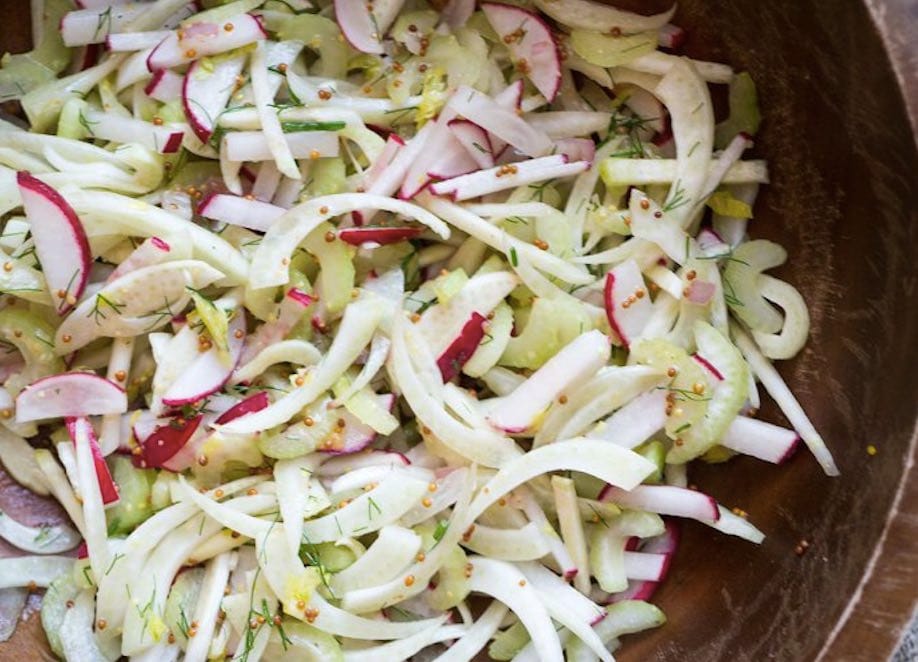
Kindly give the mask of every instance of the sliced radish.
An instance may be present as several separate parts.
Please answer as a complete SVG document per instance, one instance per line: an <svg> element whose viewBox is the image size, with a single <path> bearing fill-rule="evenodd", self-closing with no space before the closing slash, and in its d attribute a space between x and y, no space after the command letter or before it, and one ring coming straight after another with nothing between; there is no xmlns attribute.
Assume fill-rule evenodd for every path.
<svg viewBox="0 0 918 662"><path fill-rule="evenodd" d="M629 491L608 484L600 493L599 500L613 503L629 508L639 509L660 514L691 518L705 523L718 522L720 515L716 500L709 496L698 491L669 485L640 485Z"/></svg>
<svg viewBox="0 0 918 662"><path fill-rule="evenodd" d="M206 65L200 59L190 65L185 75L182 90L182 102L186 117L195 134L203 143L207 143L216 127L217 119L225 108L237 85L237 78L241 73L247 57L242 55Z"/></svg>
<svg viewBox="0 0 918 662"><path fill-rule="evenodd" d="M596 149L594 141L588 138L562 138L555 141L555 145L557 149L557 153L564 155L568 161L585 161L592 164L595 156Z"/></svg>
<svg viewBox="0 0 918 662"><path fill-rule="evenodd" d="M468 120L460 119L454 119L449 122L448 126L453 135L464 148L480 168L490 168L495 165L493 149L489 135L483 128Z"/></svg>
<svg viewBox="0 0 918 662"><path fill-rule="evenodd" d="M378 54L384 53L381 39L372 10L372 3L350 0L335 0L334 4L336 20L346 41L357 50L365 53Z"/></svg>
<svg viewBox="0 0 918 662"><path fill-rule="evenodd" d="M458 114L480 126L501 140L513 146L526 155L535 157L547 154L553 149L552 140L543 132L534 128L517 114L516 109L507 108L507 101L512 102L516 92L512 88L503 104L467 86L461 86L447 104ZM500 148L492 140L492 146L496 149Z"/></svg>
<svg viewBox="0 0 918 662"><path fill-rule="evenodd" d="M167 103L181 98L184 78L180 75L171 70L164 70L155 71L153 76L144 88L145 93L150 97L161 102Z"/></svg>
<svg viewBox="0 0 918 662"><path fill-rule="evenodd" d="M240 365L246 365L267 347L281 341L302 318L310 306L316 302L315 298L296 288L290 288L279 305L276 318L263 324L252 334L246 339L245 346L239 361Z"/></svg>
<svg viewBox="0 0 918 662"><path fill-rule="evenodd" d="M198 206L198 214L206 218L263 232L267 231L274 221L285 213L285 209L267 202L229 194L216 193L208 196Z"/></svg>
<svg viewBox="0 0 918 662"><path fill-rule="evenodd" d="M458 139L447 129L443 151L438 151L441 155L427 168L427 176L433 180L439 180L452 178L478 170L479 166L477 162L468 152Z"/></svg>
<svg viewBox="0 0 918 662"><path fill-rule="evenodd" d="M95 138L124 144L137 143L149 149L162 153L173 153L178 151L182 145L184 134L180 128L154 124L143 120L88 108L83 111L85 123L89 128L90 135Z"/></svg>
<svg viewBox="0 0 918 662"><path fill-rule="evenodd" d="M699 248L706 257L727 256L732 248L714 229L705 227L699 232L696 238Z"/></svg>
<svg viewBox="0 0 918 662"><path fill-rule="evenodd" d="M109 275L105 282L110 283L130 272L141 268L163 263L170 259L176 259L170 245L159 237L149 237L125 258Z"/></svg>
<svg viewBox="0 0 918 662"><path fill-rule="evenodd" d="M65 423L75 448L77 436L84 433L88 438L103 503L105 505L117 502L120 498L117 486L111 475L110 471L101 450L92 425L88 419L81 417L76 418L68 418Z"/></svg>
<svg viewBox="0 0 918 662"><path fill-rule="evenodd" d="M739 416L734 419L720 443L729 449L767 461L778 464L782 463L792 456L799 444L800 439L796 432L764 421L743 416Z"/></svg>
<svg viewBox="0 0 918 662"><path fill-rule="evenodd" d="M166 30L157 30L159 31L131 32L109 34L105 40L106 49L112 52L125 52L140 51L157 46L162 40L169 36L170 31Z"/></svg>
<svg viewBox="0 0 918 662"><path fill-rule="evenodd" d="M522 432L529 428L542 412L562 393L574 384L581 384L607 363L610 353L609 339L602 333L594 330L581 335L563 348L510 394L499 401L488 417L489 422L497 429L511 433Z"/></svg>
<svg viewBox="0 0 918 662"><path fill-rule="evenodd" d="M462 156L467 157L460 143L453 137L448 128L448 122L454 117L454 112L448 104L441 112L439 117L434 121L429 123L430 127L425 140L424 149L414 159L407 170L397 196L404 200L409 200L426 188L431 180L430 171L438 161L443 161L441 168L446 170L456 168L450 162Z"/></svg>
<svg viewBox="0 0 918 662"><path fill-rule="evenodd" d="M16 417L18 422L38 420L61 417L76 417L124 413L127 409L127 398L124 390L112 382L93 373L83 372L72 372L59 374L37 380L22 390L16 398Z"/></svg>
<svg viewBox="0 0 918 662"><path fill-rule="evenodd" d="M606 313L611 327L619 336L626 347L639 335L648 322L654 311L653 306L647 291L641 270L634 260L628 260L615 267L607 274L604 291Z"/></svg>
<svg viewBox="0 0 918 662"><path fill-rule="evenodd" d="M724 376L714 365L711 361L697 353L692 355L693 360L700 365L714 382L720 382L724 380Z"/></svg>
<svg viewBox="0 0 918 662"><path fill-rule="evenodd" d="M214 425L221 425L251 413L259 411L267 407L269 403L268 395L266 391L262 391L248 397L224 412L214 421Z"/></svg>
<svg viewBox="0 0 918 662"><path fill-rule="evenodd" d="M56 190L26 172L17 172L17 182L37 254L50 292L57 301L57 312L62 315L69 311L83 294L88 280L92 259L87 236L82 224L73 209Z"/></svg>
<svg viewBox="0 0 918 662"><path fill-rule="evenodd" d="M565 156L558 154L523 161L509 165L504 165L464 175L432 184L430 188L432 193L439 195L448 195L456 202L511 188L551 179L573 176L589 168L589 163L585 161L568 163Z"/></svg>
<svg viewBox="0 0 918 662"><path fill-rule="evenodd" d="M144 439L140 440L141 453L133 456L134 465L144 468L162 468L171 459L185 447L200 425L203 415L198 415L188 419L178 417L170 420L167 424L157 427L151 435Z"/></svg>
<svg viewBox="0 0 918 662"><path fill-rule="evenodd" d="M346 243L356 246L367 244L385 245L407 240L417 237L423 232L423 228L404 226L393 227L379 226L365 226L354 228L346 228L338 231L338 238Z"/></svg>
<svg viewBox="0 0 918 662"><path fill-rule="evenodd" d="M229 324L227 341L228 349L225 356L216 346L210 348L191 363L188 367L170 386L163 395L162 401L166 406L177 407L194 403L218 391L229 379L241 356L244 344L245 326L245 314L240 308Z"/></svg>
<svg viewBox="0 0 918 662"><path fill-rule="evenodd" d="M493 96L493 100L498 106L506 110L516 111L520 109L523 97L524 87L524 82L520 79L516 79L500 92Z"/></svg>
<svg viewBox="0 0 918 662"><path fill-rule="evenodd" d="M405 142L398 134L392 133L387 137L385 146L364 174L364 189L368 189L377 181L384 170L390 165L397 155L400 150L404 147Z"/></svg>
<svg viewBox="0 0 918 662"><path fill-rule="evenodd" d="M481 2L481 7L489 22L510 52L511 58L516 68L526 75L548 102L553 101L561 85L561 63L558 45L551 30L545 21L537 14L519 7L497 3Z"/></svg>
<svg viewBox="0 0 918 662"><path fill-rule="evenodd" d="M267 139L261 131L234 131L226 134L223 138L221 150L229 160L238 162L251 161L268 161L274 158L269 148ZM337 133L324 131L310 131L306 132L289 133L284 136L293 157L299 159L307 159L338 156L340 147Z"/></svg>
<svg viewBox="0 0 918 662"><path fill-rule="evenodd" d="M692 281L686 289L686 299L692 303L699 305L705 305L710 302L716 292L717 287L713 282L697 279Z"/></svg>
<svg viewBox="0 0 918 662"><path fill-rule="evenodd" d="M171 68L191 62L200 57L214 55L237 49L268 37L259 19L249 14L241 14L219 23L195 23L181 30L172 32L157 45L147 59L147 69L152 72L158 69Z"/></svg>
<svg viewBox="0 0 918 662"><path fill-rule="evenodd" d="M435 356L445 353L448 347L460 338L463 328L475 314L486 316L504 300L520 282L515 274L504 271L479 275L471 278L449 302L432 306L423 313L416 327L427 342Z"/></svg>
<svg viewBox="0 0 918 662"><path fill-rule="evenodd" d="M451 343L437 359L437 364L444 382L448 381L457 375L468 360L477 349L484 335L487 319L478 312L474 312L468 322L463 326L459 336Z"/></svg>
<svg viewBox="0 0 918 662"><path fill-rule="evenodd" d="M687 35L686 31L682 28L668 23L659 28L658 33L658 42L661 47L673 50L680 48L685 42Z"/></svg>
<svg viewBox="0 0 918 662"><path fill-rule="evenodd" d="M340 408L339 418L345 422L344 426L336 426L333 432L325 439L317 450L323 453L337 455L351 454L365 450L375 439L377 434L374 430L344 408ZM395 396L391 394L383 394L376 397L380 405L390 412L395 402Z"/></svg>

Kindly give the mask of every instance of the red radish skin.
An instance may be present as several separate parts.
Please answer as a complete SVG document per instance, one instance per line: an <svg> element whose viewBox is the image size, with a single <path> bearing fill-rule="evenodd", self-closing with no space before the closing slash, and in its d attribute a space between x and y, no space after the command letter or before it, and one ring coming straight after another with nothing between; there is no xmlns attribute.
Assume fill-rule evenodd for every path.
<svg viewBox="0 0 918 662"><path fill-rule="evenodd" d="M191 419L175 418L167 424L159 427L148 437L140 442L141 453L133 455L132 460L135 466L142 468L163 468L166 463L183 448L193 435L200 425L203 416L199 414Z"/></svg>
<svg viewBox="0 0 918 662"><path fill-rule="evenodd" d="M236 419L255 412L260 411L268 406L269 402L267 392L259 392L249 397L238 403L221 414L214 422L215 425L220 425L228 423Z"/></svg>
<svg viewBox="0 0 918 662"><path fill-rule="evenodd" d="M617 266L607 274L604 290L604 299L607 318L612 329L620 337L626 348L640 334L653 312L652 305L644 287L644 282L640 270L634 262L629 260Z"/></svg>
<svg viewBox="0 0 918 662"><path fill-rule="evenodd" d="M85 372L68 372L54 375L37 380L21 391L16 398L16 417L19 422L61 417L82 417L94 415L119 414L127 411L127 399L125 391L115 383L93 373Z"/></svg>
<svg viewBox="0 0 918 662"><path fill-rule="evenodd" d="M331 455L348 455L362 451L369 447L376 439L377 433L346 409L339 409L340 417L345 423L343 428L338 427L328 436L323 444L318 450L323 453ZM376 396L382 406L391 412L395 402L395 396L390 393Z"/></svg>
<svg viewBox="0 0 918 662"><path fill-rule="evenodd" d="M183 39L179 39L179 32L174 32L160 42L151 52L147 59L147 69L152 72L161 69L167 69L191 62L201 57L223 53L255 42L267 38L267 34L258 18L249 14L242 14L221 22L222 27L213 23L218 33L211 35L209 28L202 28L200 22L191 25L183 30ZM225 25L232 25L232 30L226 30Z"/></svg>
<svg viewBox="0 0 918 662"><path fill-rule="evenodd" d="M604 502L611 502L629 508L638 508L662 514L689 518L708 523L720 520L720 513L715 499L698 491L667 485L642 485L628 491L607 484L599 494L598 499Z"/></svg>
<svg viewBox="0 0 918 662"><path fill-rule="evenodd" d="M511 58L518 69L526 75L548 102L553 102L561 86L561 59L557 41L547 23L537 14L519 7L497 3L486 2L481 4L481 8L488 20L510 52Z"/></svg>
<svg viewBox="0 0 918 662"><path fill-rule="evenodd" d="M117 502L120 498L117 486L111 475L107 464L99 446L94 430L87 418L67 418L65 423L72 442L76 447L76 438L80 428L83 428L88 437L95 470L104 506Z"/></svg>
<svg viewBox="0 0 918 662"><path fill-rule="evenodd" d="M39 260L42 266L48 287L54 297L63 291L64 296L58 296L57 313L62 316L71 310L83 294L88 280L92 259L88 238L80 220L70 205L56 190L24 170L17 173L17 182L31 230Z"/></svg>
<svg viewBox="0 0 918 662"><path fill-rule="evenodd" d="M449 128L456 140L463 146L470 157L477 163L478 167L484 169L495 166L494 151L489 134L481 127L468 120L460 119L453 119L448 124Z"/></svg>
<svg viewBox="0 0 918 662"><path fill-rule="evenodd" d="M229 323L227 343L229 357L223 357L215 346L198 356L167 390L162 399L163 404L172 407L180 407L197 402L221 389L231 376L242 354L245 338L245 315L241 311Z"/></svg>
<svg viewBox="0 0 918 662"><path fill-rule="evenodd" d="M144 89L145 94L154 99L165 102L172 101L181 97L182 93L183 78L170 70L164 69L155 71L153 76Z"/></svg>
<svg viewBox="0 0 918 662"><path fill-rule="evenodd" d="M235 87L237 78L242 71L246 57L241 56L222 61L210 67L210 71L205 70L201 60L196 61L190 65L183 79L181 98L185 115L196 136L205 144L209 141L215 129L216 119L225 108Z"/></svg>
<svg viewBox="0 0 918 662"><path fill-rule="evenodd" d="M423 232L423 228L402 226L394 227L372 226L364 226L353 228L346 228L338 231L338 238L351 245L358 246L368 243L373 243L381 245L386 245L396 243L417 237Z"/></svg>
<svg viewBox="0 0 918 662"><path fill-rule="evenodd" d="M478 312L474 312L463 327L459 335L446 349L437 360L437 364L444 382L449 381L458 374L461 369L477 349L484 336L487 319Z"/></svg>
<svg viewBox="0 0 918 662"><path fill-rule="evenodd" d="M696 353L691 356L712 378L719 382L724 380L722 373L708 360L704 357Z"/></svg>
<svg viewBox="0 0 918 662"><path fill-rule="evenodd" d="M658 30L658 42L661 47L670 50L678 50L685 42L687 37L687 33L684 28L667 23Z"/></svg>

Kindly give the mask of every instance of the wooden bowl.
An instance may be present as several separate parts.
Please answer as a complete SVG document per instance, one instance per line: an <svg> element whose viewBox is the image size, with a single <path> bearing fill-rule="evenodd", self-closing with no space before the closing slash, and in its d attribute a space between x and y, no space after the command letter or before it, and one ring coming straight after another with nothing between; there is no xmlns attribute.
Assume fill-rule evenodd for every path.
<svg viewBox="0 0 918 662"><path fill-rule="evenodd" d="M843 476L827 478L805 451L780 468L742 457L725 466L697 466L690 479L729 506L740 506L768 536L760 547L688 523L670 576L655 598L670 620L657 631L629 638L621 660L835 660L872 662L886 659L899 640L918 600L918 478L915 427L918 396L918 201L918 161L913 130L918 120L918 63L909 42L918 37L918 5L911 0L859 1L777 0L773 2L682 0L676 22L690 29L686 54L722 61L752 73L759 90L764 122L754 151L769 160L773 183L765 188L751 234L778 240L789 249L790 261L781 275L799 287L809 304L813 323L811 340L799 357L780 368L832 449ZM24 0L4 0L3 50L24 50L28 41L28 3ZM0 651L0 659L34 659L48 652L35 616ZM763 417L782 422L776 408L767 406ZM801 557L793 550L804 538L810 545ZM640 0L637 8L649 12L651 2ZM0 482L0 505L9 486Z"/></svg>

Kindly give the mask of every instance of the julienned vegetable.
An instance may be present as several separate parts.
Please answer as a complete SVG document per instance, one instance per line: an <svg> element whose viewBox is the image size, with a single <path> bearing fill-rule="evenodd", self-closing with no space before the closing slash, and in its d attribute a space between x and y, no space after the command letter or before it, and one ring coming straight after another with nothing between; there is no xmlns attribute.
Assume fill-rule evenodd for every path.
<svg viewBox="0 0 918 662"><path fill-rule="evenodd" d="M674 54L685 35L668 12L644 17L588 0L430 3L395 0L195 3L160 0L141 5L86 0L76 9L36 0L33 14L49 18L36 50L3 60L0 96L20 100L32 131L0 123L0 291L2 460L17 481L60 502L74 525L30 527L0 512L0 536L32 555L0 561L0 587L15 612L29 583L49 587L41 614L52 650L68 660L266 659L401 660L417 654L453 662L486 653L495 659L608 660L624 634L662 625L666 617L648 601L671 567L681 517L758 544L764 533L699 489L687 489L686 462L723 462L738 453L779 464L803 441L830 476L839 473L825 443L770 361L793 357L805 343L810 323L805 301L793 286L764 273L789 257L780 245L746 236L759 186L769 180L765 162L744 158L761 120L749 75ZM755 419L762 388L777 402L794 429ZM729 84L730 117L715 126L710 85ZM469 608L472 593L493 600L477 618ZM31 448L39 424L55 450ZM61 556L83 536L80 559Z"/></svg>

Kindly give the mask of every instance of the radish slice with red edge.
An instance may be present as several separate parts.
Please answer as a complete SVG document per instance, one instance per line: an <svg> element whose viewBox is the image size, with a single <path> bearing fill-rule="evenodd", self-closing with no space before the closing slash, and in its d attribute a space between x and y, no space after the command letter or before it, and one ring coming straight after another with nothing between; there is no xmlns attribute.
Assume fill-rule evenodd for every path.
<svg viewBox="0 0 918 662"><path fill-rule="evenodd" d="M203 60L198 60L190 65L184 77L182 89L182 102L186 118L195 134L203 143L207 143L213 134L217 119L223 111L236 87L238 77L241 73L247 57L244 55L223 60L204 66Z"/></svg>
<svg viewBox="0 0 918 662"><path fill-rule="evenodd" d="M198 214L206 218L262 232L267 231L274 222L287 211L282 207L258 200L230 194L215 193L206 197L198 207Z"/></svg>
<svg viewBox="0 0 918 662"><path fill-rule="evenodd" d="M157 237L149 237L124 259L111 273L106 280L106 283L110 283L132 271L162 263L170 259L176 259L170 245L165 241Z"/></svg>
<svg viewBox="0 0 918 662"><path fill-rule="evenodd" d="M700 365L714 382L720 382L724 380L723 374L707 359L699 354L696 353L692 355L693 360Z"/></svg>
<svg viewBox="0 0 918 662"><path fill-rule="evenodd" d="M219 23L196 22L183 29L172 32L156 46L147 59L147 69L152 72L161 69L167 69L191 62L198 58L227 52L267 38L267 34L258 18L248 14L241 14Z"/></svg>
<svg viewBox="0 0 918 662"><path fill-rule="evenodd" d="M35 381L20 392L16 398L16 421L22 422L62 417L77 417L112 414L121 414L127 410L127 398L124 390L109 380L90 372L70 372L50 376Z"/></svg>
<svg viewBox="0 0 918 662"><path fill-rule="evenodd" d="M669 22L658 29L658 42L661 47L673 50L679 49L684 43L687 37L686 30Z"/></svg>
<svg viewBox="0 0 918 662"><path fill-rule="evenodd" d="M647 291L641 271L634 260L629 260L618 265L607 274L604 291L606 313L610 326L618 335L626 347L638 336L647 324L654 312L653 306Z"/></svg>
<svg viewBox="0 0 918 662"><path fill-rule="evenodd" d="M517 114L516 106L510 107L515 101L515 90L508 88L506 99L501 104L490 97L467 86L461 86L451 98L447 105L453 112L462 116L480 126L501 140L512 145L523 154L534 157L549 154L555 145L545 132L537 129ZM495 150L500 149L492 137L492 145Z"/></svg>
<svg viewBox="0 0 918 662"><path fill-rule="evenodd" d="M70 205L57 191L27 172L21 171L17 173L17 183L39 260L52 298L57 304L57 314L64 315L75 305L85 290L92 261L87 235L80 220Z"/></svg>
<svg viewBox="0 0 918 662"><path fill-rule="evenodd" d="M516 68L526 75L548 102L553 101L561 85L561 60L557 42L549 26L539 15L519 7L497 3L481 2L481 8L491 25L510 52L511 58Z"/></svg>
<svg viewBox="0 0 918 662"><path fill-rule="evenodd" d="M260 411L268 406L269 401L267 392L262 391L248 397L230 408L221 414L214 422L215 425L221 425L254 412Z"/></svg>
<svg viewBox="0 0 918 662"><path fill-rule="evenodd" d="M740 453L752 456L765 461L777 464L781 464L792 456L799 445L800 439L796 432L764 421L739 415L730 425L720 443L725 447Z"/></svg>
<svg viewBox="0 0 918 662"><path fill-rule="evenodd" d="M468 360L477 349L484 335L487 319L478 312L473 312L468 322L463 326L459 336L453 341L437 359L437 364L444 382L448 381L457 375Z"/></svg>
<svg viewBox="0 0 918 662"><path fill-rule="evenodd" d="M384 51L375 18L370 9L372 5L361 0L334 0L335 17L344 37L351 46L361 52L373 54L382 54Z"/></svg>
<svg viewBox="0 0 918 662"><path fill-rule="evenodd" d="M706 523L717 522L720 518L717 502L711 497L695 490L667 485L640 485L628 492L612 485L608 485L600 492L599 501L610 502L629 508L639 509L660 514L690 518Z"/></svg>
<svg viewBox="0 0 918 662"><path fill-rule="evenodd" d="M439 180L451 178L470 173L479 169L478 163L467 151L451 131L447 130L444 140L445 144L442 151L436 150L442 155L428 167L427 176L433 180Z"/></svg>
<svg viewBox="0 0 918 662"><path fill-rule="evenodd" d="M93 428L88 419L81 417L67 418L65 422L69 434L75 448L77 435L84 432L88 437L103 504L108 505L116 502L120 499L117 485L113 479L100 447Z"/></svg>
<svg viewBox="0 0 918 662"><path fill-rule="evenodd" d="M155 72L151 79L144 88L144 92L151 98L162 102L167 103L181 98L184 78L171 70L163 69Z"/></svg>
<svg viewBox="0 0 918 662"><path fill-rule="evenodd" d="M568 161L585 161L592 164L594 159L596 150L594 140L587 138L564 138L555 140L555 145L557 149L557 153L564 155Z"/></svg>
<svg viewBox="0 0 918 662"><path fill-rule="evenodd" d="M384 245L396 243L417 237L423 232L423 228L403 226L392 227L378 226L364 226L353 228L346 228L338 231L338 238L351 245L358 246L369 243L373 244Z"/></svg>
<svg viewBox="0 0 918 662"><path fill-rule="evenodd" d="M162 402L169 407L179 407L197 402L217 391L228 381L242 353L245 334L245 313L240 308L229 324L227 339L228 351L226 356L215 345L195 359L181 375L177 378L163 395Z"/></svg>
<svg viewBox="0 0 918 662"><path fill-rule="evenodd" d="M338 427L323 441L321 446L318 450L323 453L335 455L343 455L355 453L365 450L376 438L377 434L375 430L364 423L345 408L340 408L339 418L345 422L344 428ZM390 412L395 402L395 396L391 394L376 395L379 404Z"/></svg>
<svg viewBox="0 0 918 662"><path fill-rule="evenodd" d="M453 135L477 164L479 168L490 168L495 165L493 149L489 135L484 129L468 120L460 119L453 119L448 124L449 128Z"/></svg>
<svg viewBox="0 0 918 662"><path fill-rule="evenodd" d="M203 416L199 414L189 419L178 417L174 418L167 424L157 427L153 433L145 439L140 440L141 453L133 455L132 460L135 466L143 468L161 468L186 445L200 425Z"/></svg>

